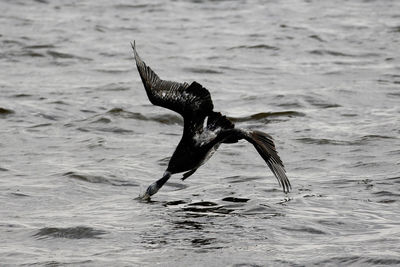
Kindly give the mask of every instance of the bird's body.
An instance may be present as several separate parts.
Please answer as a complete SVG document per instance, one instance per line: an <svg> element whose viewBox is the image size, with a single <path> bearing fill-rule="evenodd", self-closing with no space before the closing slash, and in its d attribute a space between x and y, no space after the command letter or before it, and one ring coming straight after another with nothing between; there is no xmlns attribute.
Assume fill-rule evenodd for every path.
<svg viewBox="0 0 400 267"><path fill-rule="evenodd" d="M184 172L182 181L191 175L203 164L207 161L218 148L221 143L235 143L242 139L246 140L253 144L256 149L266 162L278 180L279 184L283 187L284 192L288 192L291 186L289 180L286 176L283 164L276 152L272 137L260 131L253 131L236 128L234 124L227 118L220 113L213 111L213 105L209 91L196 82L189 83L180 83L162 80L142 61L137 52L134 43L132 46L138 70L150 102L156 105L170 109L180 114L184 119L184 127L182 137L175 151L170 159L168 166L162 178L150 185L142 198L147 199L158 191L173 174Z"/></svg>

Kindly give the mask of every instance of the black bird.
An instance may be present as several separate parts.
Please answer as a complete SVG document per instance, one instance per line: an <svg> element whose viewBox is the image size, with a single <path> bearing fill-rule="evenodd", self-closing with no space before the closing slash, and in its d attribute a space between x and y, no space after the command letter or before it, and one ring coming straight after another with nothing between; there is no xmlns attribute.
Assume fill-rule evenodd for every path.
<svg viewBox="0 0 400 267"><path fill-rule="evenodd" d="M217 149L221 143L235 143L242 139L248 140L254 146L260 155L265 161L286 193L292 188L285 172L284 166L276 151L272 137L269 135L260 131L235 128L234 124L225 116L218 112L213 112L213 105L209 91L201 85L195 81L190 84L163 80L149 67L142 60L137 53L134 42L132 46L137 67L139 73L148 97L151 103L174 111L180 114L183 118L184 122L183 135L175 151L170 159L168 166L162 178L151 184L141 198L148 199L153 195L165 184L172 174L185 172L181 179L184 180L194 173L198 168L208 160Z"/></svg>

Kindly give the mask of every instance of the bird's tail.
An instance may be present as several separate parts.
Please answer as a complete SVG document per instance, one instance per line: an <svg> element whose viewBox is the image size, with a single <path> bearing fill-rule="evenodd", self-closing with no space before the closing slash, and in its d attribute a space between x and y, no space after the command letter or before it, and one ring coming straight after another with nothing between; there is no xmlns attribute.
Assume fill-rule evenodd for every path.
<svg viewBox="0 0 400 267"><path fill-rule="evenodd" d="M285 173L284 165L283 165L282 161L278 155L276 150L275 145L271 136L263 132L259 131L240 130L243 138L252 144L253 144L257 151L267 164L277 179L280 185L285 193L289 192L291 188L290 182Z"/></svg>

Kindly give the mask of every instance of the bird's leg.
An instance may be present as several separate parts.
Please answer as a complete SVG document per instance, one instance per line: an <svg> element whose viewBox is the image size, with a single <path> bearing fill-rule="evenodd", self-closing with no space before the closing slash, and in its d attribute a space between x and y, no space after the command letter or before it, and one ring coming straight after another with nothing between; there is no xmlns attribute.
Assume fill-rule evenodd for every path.
<svg viewBox="0 0 400 267"><path fill-rule="evenodd" d="M166 171L161 179L160 179L153 183L149 186L144 194L140 196L140 198L146 200L150 199L151 196L158 192L158 191L167 181L170 178L171 174L170 172Z"/></svg>
<svg viewBox="0 0 400 267"><path fill-rule="evenodd" d="M194 173L197 169L198 168L195 168L183 174L183 177L180 179L183 181Z"/></svg>

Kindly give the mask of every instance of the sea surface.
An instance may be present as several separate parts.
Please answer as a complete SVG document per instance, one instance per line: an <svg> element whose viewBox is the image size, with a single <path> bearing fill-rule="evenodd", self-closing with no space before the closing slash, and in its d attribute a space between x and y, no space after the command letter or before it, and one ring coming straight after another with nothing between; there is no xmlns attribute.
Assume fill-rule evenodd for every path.
<svg viewBox="0 0 400 267"><path fill-rule="evenodd" d="M293 0L275 1L241 0L237 1L119 1L0 0L0 266L349 266L400 266L400 0L312 1ZM290 193L284 194L269 169L253 147L245 142L221 146L216 154L192 176L183 182L177 174L148 202L136 199L151 183L160 178L182 133L182 119L176 113L150 104L134 64L130 42L135 40L140 57L164 79L182 82L198 81L210 91L217 111L223 112L240 127L261 130L273 136L293 188Z"/></svg>

